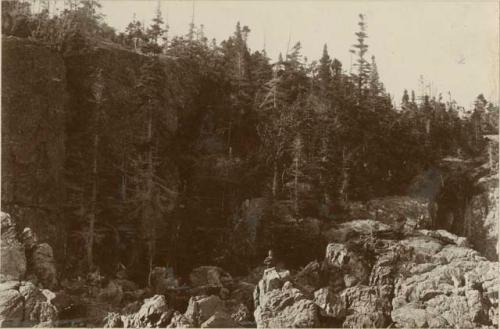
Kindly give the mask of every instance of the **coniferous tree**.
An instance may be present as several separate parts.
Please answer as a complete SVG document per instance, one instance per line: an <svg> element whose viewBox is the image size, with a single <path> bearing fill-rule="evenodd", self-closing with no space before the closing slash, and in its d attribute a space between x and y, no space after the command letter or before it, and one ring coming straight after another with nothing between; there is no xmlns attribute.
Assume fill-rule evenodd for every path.
<svg viewBox="0 0 500 329"><path fill-rule="evenodd" d="M359 31L355 33L357 39L357 43L352 46L356 49L354 52L357 57L356 62L354 65L357 69L357 73L352 75L355 82L357 89L358 98L361 99L364 93L364 90L367 86L368 81L370 72L370 65L366 59L365 56L368 50L368 46L365 42L367 37L366 28L366 24L364 19L364 15L360 14L358 23L359 27Z"/></svg>
<svg viewBox="0 0 500 329"><path fill-rule="evenodd" d="M323 49L323 54L319 62L318 77L320 84L320 90L321 96L325 99L329 99L331 94L332 74L332 61L329 56L326 43Z"/></svg>
<svg viewBox="0 0 500 329"><path fill-rule="evenodd" d="M147 31L146 38L149 40L145 48L146 53L158 54L162 53L165 46L165 41L164 37L168 30L164 23L162 15L161 10L158 3L158 5L151 25Z"/></svg>
<svg viewBox="0 0 500 329"><path fill-rule="evenodd" d="M377 67L375 59L375 56L372 56L371 59L370 71L369 80L369 86L370 92L372 97L377 96L382 92L383 92L383 87L379 79L379 76Z"/></svg>
<svg viewBox="0 0 500 329"><path fill-rule="evenodd" d="M166 79L163 67L157 57L153 57L142 66L138 87L138 92L140 96L140 118L144 123L142 134L142 142L135 159L133 159L131 180L132 184L132 193L131 197L133 209L132 213L139 220L139 234L146 250L148 273L148 284L150 284L150 276L156 252L158 225L167 214L168 207L176 197L176 193L158 172L159 160L158 138L161 131L165 129L162 118L164 109L166 105L163 89Z"/></svg>
<svg viewBox="0 0 500 329"><path fill-rule="evenodd" d="M282 73L280 69L280 64L278 61L273 68L273 78L265 84L262 99L258 100L259 104L260 122L257 129L260 138L266 155L266 161L270 161L273 169L271 190L273 197L277 197L279 180L278 179L279 173L282 166L282 157L284 156L290 137L290 133L293 123L293 113L288 110L283 89Z"/></svg>
<svg viewBox="0 0 500 329"><path fill-rule="evenodd" d="M133 47L134 51L138 51L139 47L139 46L146 38L146 34L142 25L140 21L136 20L134 14L134 18L132 22L128 24L128 25L125 30L127 37L127 38Z"/></svg>
<svg viewBox="0 0 500 329"><path fill-rule="evenodd" d="M88 228L86 246L88 268L91 269L94 267L94 258L93 251L95 239L95 230L96 222L98 219L98 196L99 190L98 186L99 164L99 151L101 132L103 128L103 113L102 108L104 84L103 83L102 70L98 70L95 81L92 87L92 92L95 102L95 109L93 126L92 131L92 165L91 174L91 192L90 207L88 217Z"/></svg>
<svg viewBox="0 0 500 329"><path fill-rule="evenodd" d="M401 106L403 110L407 110L409 105L410 100L409 99L408 91L405 88L402 98Z"/></svg>
<svg viewBox="0 0 500 329"><path fill-rule="evenodd" d="M226 133L226 141L228 155L232 155L233 143L235 139L234 133L238 130L234 128L240 126L242 117L249 111L252 105L252 86L250 72L251 59L247 44L244 36L249 33L249 29L245 25L243 29L238 21L234 34L226 41L222 43L222 49L225 59L225 65L231 88L231 93L230 97L231 103L231 110L228 114Z"/></svg>

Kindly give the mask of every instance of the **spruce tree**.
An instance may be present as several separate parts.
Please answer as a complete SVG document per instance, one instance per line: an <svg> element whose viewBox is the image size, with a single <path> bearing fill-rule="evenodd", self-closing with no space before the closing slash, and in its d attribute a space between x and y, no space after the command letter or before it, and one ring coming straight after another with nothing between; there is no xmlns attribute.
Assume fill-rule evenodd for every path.
<svg viewBox="0 0 500 329"><path fill-rule="evenodd" d="M319 62L318 77L320 85L320 92L322 97L328 99L330 95L331 84L332 80L332 61L329 56L326 43L323 49L323 54Z"/></svg>
<svg viewBox="0 0 500 329"><path fill-rule="evenodd" d="M157 236L158 225L166 215L168 207L176 197L176 193L159 173L158 168L160 164L159 151L157 142L161 131L165 130L163 116L165 110L166 102L163 89L166 81L164 70L158 58L154 56L142 65L137 90L140 97L140 104L139 121L143 122L141 135L143 141L138 147L136 155L131 164L132 169L130 178L132 191L131 196L132 214L137 217L139 223L138 227L140 239L145 247L148 271L148 284L150 284L150 276L156 252Z"/></svg>
<svg viewBox="0 0 500 329"><path fill-rule="evenodd" d="M357 95L359 100L363 97L364 90L367 86L368 81L370 73L370 65L366 59L365 56L368 50L368 46L365 41L368 36L366 32L366 24L364 19L364 15L359 14L359 31L355 33L357 39L357 43L352 46L356 49L354 52L357 57L356 62L354 65L357 69L357 73L352 75L355 82L357 89Z"/></svg>
<svg viewBox="0 0 500 329"><path fill-rule="evenodd" d="M158 54L162 53L164 49L164 36L168 31L166 27L164 26L164 22L162 16L161 10L158 3L158 5L151 25L147 31L147 35L146 36L149 42L145 48L147 53Z"/></svg>
<svg viewBox="0 0 500 329"><path fill-rule="evenodd" d="M377 66L375 59L375 56L371 56L371 61L369 79L369 87L371 96L379 96L382 91L383 93L383 88L381 83L379 79L379 76Z"/></svg>

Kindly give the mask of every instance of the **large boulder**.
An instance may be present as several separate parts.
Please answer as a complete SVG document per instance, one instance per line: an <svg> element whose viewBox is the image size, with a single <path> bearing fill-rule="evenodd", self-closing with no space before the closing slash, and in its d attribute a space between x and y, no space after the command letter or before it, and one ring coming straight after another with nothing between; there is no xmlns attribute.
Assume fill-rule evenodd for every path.
<svg viewBox="0 0 500 329"><path fill-rule="evenodd" d="M372 327L385 327L391 323L390 313L394 276L394 269L398 267L399 256L404 254L404 247L394 248L399 244L392 240L378 240L374 238L365 239L358 235L358 240L352 241L348 244L330 243L327 247L324 263L320 274L328 279L321 283L328 285L315 291L314 296L314 302L318 307L324 321L322 325L331 326L341 326L345 328Z"/></svg>
<svg viewBox="0 0 500 329"><path fill-rule="evenodd" d="M167 303L166 298L162 295L156 295L152 297L144 300L143 304L137 312L129 315L122 316L121 320L125 328L150 327L166 327L171 321L174 311Z"/></svg>
<svg viewBox="0 0 500 329"><path fill-rule="evenodd" d="M196 327L198 327L212 316L217 312L225 312L226 310L222 300L218 296L213 295L209 296L196 296L191 298L188 305L187 309L184 315L187 320Z"/></svg>
<svg viewBox="0 0 500 329"><path fill-rule="evenodd" d="M20 283L17 281L6 281L0 284L0 327L16 327L21 325L23 320L24 314L24 299L19 290Z"/></svg>
<svg viewBox="0 0 500 329"><path fill-rule="evenodd" d="M55 298L55 294L48 290L40 290L34 286L31 282L26 282L19 287L19 291L24 299L24 326L35 326L33 325L48 327L54 326L58 317L58 311L51 301Z"/></svg>
<svg viewBox="0 0 500 329"><path fill-rule="evenodd" d="M314 327L319 325L319 315L318 308L305 294L295 287L289 280L291 279L289 271L280 271L275 268L269 268L264 271L263 277L259 282L255 289L254 294L255 309L254 316L258 328L281 327Z"/></svg>
<svg viewBox="0 0 500 329"><path fill-rule="evenodd" d="M51 302L55 295L51 292L47 290L40 290L30 282L9 281L0 284L0 327L31 326L47 327L54 326L58 317L58 312L56 308Z"/></svg>
<svg viewBox="0 0 500 329"><path fill-rule="evenodd" d="M271 291L276 289L280 289L283 285L290 277L290 272L286 270L280 271L273 267L265 270L262 278L259 282L254 291L254 300L255 306L263 305L266 301L266 294Z"/></svg>
<svg viewBox="0 0 500 329"><path fill-rule="evenodd" d="M313 261L308 264L296 274L293 277L293 281L296 286L302 291L308 294L314 294L314 291L321 287L321 264L317 261Z"/></svg>
<svg viewBox="0 0 500 329"><path fill-rule="evenodd" d="M3 212L0 213L1 227L1 235L0 258L0 282L3 282L13 280L20 280L24 278L27 266L24 248L17 238L15 222L11 219L10 215Z"/></svg>
<svg viewBox="0 0 500 329"><path fill-rule="evenodd" d="M347 247L346 245L337 243L331 243L327 246L325 260L324 259L325 270L327 270L330 284L337 291L345 287L350 287L359 284L366 284L369 278L370 272L369 265L362 255Z"/></svg>
<svg viewBox="0 0 500 329"><path fill-rule="evenodd" d="M267 291L261 299L261 303L256 308L254 314L255 320L258 328L305 328L318 327L320 323L319 320L319 313L318 308L314 302L306 298L306 296L297 289L293 287L292 283L288 281L281 288L277 288Z"/></svg>
<svg viewBox="0 0 500 329"><path fill-rule="evenodd" d="M41 243L34 246L31 250L27 250L28 262L28 267L31 272L36 275L37 278L44 288L49 289L54 289L57 285L57 274L55 262L53 254L53 249L49 244L45 243Z"/></svg>

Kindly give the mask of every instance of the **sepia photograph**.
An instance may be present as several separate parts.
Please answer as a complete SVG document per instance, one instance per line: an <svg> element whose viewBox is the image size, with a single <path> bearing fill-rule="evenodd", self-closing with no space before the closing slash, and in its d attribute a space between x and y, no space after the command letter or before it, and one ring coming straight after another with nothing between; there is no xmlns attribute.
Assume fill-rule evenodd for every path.
<svg viewBox="0 0 500 329"><path fill-rule="evenodd" d="M0 327L127 328L499 328L499 200L500 1L217 0L1 0L1 154Z"/></svg>

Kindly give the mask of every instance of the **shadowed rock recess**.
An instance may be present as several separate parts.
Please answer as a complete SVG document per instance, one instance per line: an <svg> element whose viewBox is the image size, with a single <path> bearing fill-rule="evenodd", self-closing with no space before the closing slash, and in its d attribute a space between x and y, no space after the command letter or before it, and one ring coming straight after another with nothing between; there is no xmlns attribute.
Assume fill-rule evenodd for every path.
<svg viewBox="0 0 500 329"><path fill-rule="evenodd" d="M172 39L170 53L155 57L99 39L73 51L56 49L28 38L2 35L2 212L1 211L0 327L90 327L116 328L498 328L498 290L500 286L498 261L498 164L492 161L493 148L498 153L498 135L462 145L446 145L415 102L406 100L407 108L415 107L415 113L393 111L388 94L366 89L369 103L344 73L340 63L332 62L326 53L322 61L329 64L319 75L332 75L325 88L299 69L298 59L287 54L286 64L270 66L267 57L249 53L239 23L237 33L215 51L205 42ZM290 99L284 108L293 109L302 119L300 128L307 139L294 134L296 117L275 117L264 111L271 97L264 94L283 85ZM259 60L266 58L266 67L236 77L223 75L235 71L235 57L258 68ZM365 135L360 132L375 121L390 123ZM332 106L335 117L323 117L323 107ZM466 131L472 124L457 117L453 119ZM406 149L412 149L415 166L408 164ZM446 157L448 147L464 157ZM234 49L245 49L247 55L238 57ZM308 124L313 115L317 124L314 129ZM434 148L437 152L416 163ZM253 99L263 99L260 106L254 106ZM282 132L286 130L287 140L281 143ZM274 151L268 154L261 150L268 146Z"/></svg>

